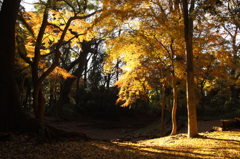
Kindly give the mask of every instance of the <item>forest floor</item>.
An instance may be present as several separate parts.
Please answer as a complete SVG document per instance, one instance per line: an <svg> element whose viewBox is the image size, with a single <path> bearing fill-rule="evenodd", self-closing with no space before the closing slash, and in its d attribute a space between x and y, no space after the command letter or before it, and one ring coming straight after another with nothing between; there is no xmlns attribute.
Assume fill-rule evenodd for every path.
<svg viewBox="0 0 240 159"><path fill-rule="evenodd" d="M64 159L80 159L84 158L95 159L113 159L156 158L240 158L240 129L235 129L227 131L218 131L210 132L212 126L220 126L220 121L198 121L199 136L195 138L187 138L187 126L184 122L179 125L180 129L177 135L159 138L160 126L157 122L150 124L143 122L138 122L134 121L128 122L112 122L100 121L62 122L49 118L48 122L54 123L55 126L60 129L83 132L88 136L92 138L92 140L84 140L78 137L55 140L50 142L42 141L37 135L10 133L10 137L6 140L0 142L0 159ZM171 128L166 125L166 132Z"/></svg>
<svg viewBox="0 0 240 159"><path fill-rule="evenodd" d="M136 141L144 139L149 139L161 137L161 123L159 119L153 122L142 119L140 120L132 118L121 119L120 121L101 120L87 119L82 119L75 121L59 121L54 118L48 117L44 120L59 129L65 130L67 131L71 130L73 132L80 132L85 134L92 139L99 140L105 140ZM198 131L201 132L211 131L212 126L221 126L220 120L208 120L204 121L200 120L198 123ZM187 121L178 121L178 133L187 133ZM164 136L170 135L172 127L171 123L167 123L164 127Z"/></svg>

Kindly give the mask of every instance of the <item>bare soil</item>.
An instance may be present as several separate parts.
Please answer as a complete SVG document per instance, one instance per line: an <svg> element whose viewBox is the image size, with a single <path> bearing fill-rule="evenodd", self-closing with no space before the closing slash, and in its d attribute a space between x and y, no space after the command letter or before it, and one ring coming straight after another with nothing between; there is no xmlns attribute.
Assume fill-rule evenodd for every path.
<svg viewBox="0 0 240 159"><path fill-rule="evenodd" d="M89 119L77 121L59 121L54 118L46 117L46 121L57 128L68 131L84 133L85 134L92 139L96 140L129 141L137 141L143 139L151 139L160 137L161 131L161 124L156 121L151 123L143 121L139 121L132 119L119 122L109 121L104 121ZM204 132L211 131L212 126L220 126L220 120L212 120L214 121L208 120L210 121L198 121L198 132ZM187 133L187 121L179 121L177 134L183 133ZM165 128L164 132L165 136L169 135L171 131L171 123L167 123L169 124L165 124Z"/></svg>

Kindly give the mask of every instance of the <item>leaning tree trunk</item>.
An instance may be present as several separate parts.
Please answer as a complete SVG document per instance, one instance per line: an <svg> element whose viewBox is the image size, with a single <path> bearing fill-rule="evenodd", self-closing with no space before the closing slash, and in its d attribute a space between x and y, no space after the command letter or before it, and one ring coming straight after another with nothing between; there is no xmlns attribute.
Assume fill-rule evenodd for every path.
<svg viewBox="0 0 240 159"><path fill-rule="evenodd" d="M193 17L192 19L194 9L195 1L193 0L191 0L191 5L189 10L188 7L188 0L182 0L183 6L184 27L185 37L186 50L187 62L187 71L186 69L187 77L186 85L187 99L188 119L188 137L193 137L198 135L197 122L196 110L195 89L194 79L193 60Z"/></svg>
<svg viewBox="0 0 240 159"><path fill-rule="evenodd" d="M0 70L1 74L0 79L0 102L1 100L0 109L0 131L5 131L9 129L14 129L21 124L21 120L23 116L23 113L20 106L20 101L19 96L17 92L17 88L14 71L15 53L15 27L16 19L20 3L20 0L4 0L1 7L0 16L0 46L1 50L0 55Z"/></svg>

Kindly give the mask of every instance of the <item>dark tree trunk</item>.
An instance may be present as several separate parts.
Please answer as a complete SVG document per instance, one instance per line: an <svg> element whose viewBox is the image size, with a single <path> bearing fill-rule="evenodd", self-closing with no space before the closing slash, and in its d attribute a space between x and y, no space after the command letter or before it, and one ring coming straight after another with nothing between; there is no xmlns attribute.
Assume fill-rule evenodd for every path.
<svg viewBox="0 0 240 159"><path fill-rule="evenodd" d="M76 90L75 97L76 107L80 106L79 105L79 97L78 99L79 86L80 77L78 77L76 83L77 81L76 86Z"/></svg>
<svg viewBox="0 0 240 159"><path fill-rule="evenodd" d="M87 64L89 63L86 63L84 69L84 88L87 88L87 71L88 67Z"/></svg>
<svg viewBox="0 0 240 159"><path fill-rule="evenodd" d="M0 109L0 131L5 131L9 129L13 129L20 125L23 118L23 113L20 106L20 102L19 95L17 92L17 88L14 71L15 51L15 27L16 19L20 3L20 0L4 0L1 7L0 16L0 46L1 50L0 55L0 70L1 74L0 79L0 89L1 87L0 96L0 102L1 100Z"/></svg>
<svg viewBox="0 0 240 159"><path fill-rule="evenodd" d="M24 103L25 104L23 104L25 108L26 106L28 110L31 106L31 87L30 85L27 89Z"/></svg>
<svg viewBox="0 0 240 159"><path fill-rule="evenodd" d="M20 0L4 0L2 6L0 13L0 23L1 21L0 30L0 46L1 50L0 55L0 70L1 74L0 79L0 89L1 87L0 96L0 102L1 100L0 109L0 131L6 131L18 129L24 130L26 131L31 130L37 130L38 125L34 120L30 120L30 118L26 116L21 106L15 78L14 68L15 68L14 61L15 63L15 27L16 19L20 3Z"/></svg>
<svg viewBox="0 0 240 159"><path fill-rule="evenodd" d="M119 78L119 59L117 59L116 70L116 79L118 82Z"/></svg>
<svg viewBox="0 0 240 159"><path fill-rule="evenodd" d="M107 75L107 90L109 90L110 86L111 74L109 72Z"/></svg>

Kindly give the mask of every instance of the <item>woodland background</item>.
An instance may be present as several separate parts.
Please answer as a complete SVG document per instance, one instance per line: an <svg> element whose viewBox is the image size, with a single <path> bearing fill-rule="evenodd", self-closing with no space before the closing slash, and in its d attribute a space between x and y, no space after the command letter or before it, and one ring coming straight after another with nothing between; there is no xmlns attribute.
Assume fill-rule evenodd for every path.
<svg viewBox="0 0 240 159"><path fill-rule="evenodd" d="M240 114L240 41L239 37L240 25L240 2L236 0L171 0L167 1L149 0L57 0L35 1L33 11L26 11L20 0L0 0L0 99L0 158L132 158L239 158L240 150L239 120ZM210 132L212 126L219 131Z"/></svg>
<svg viewBox="0 0 240 159"><path fill-rule="evenodd" d="M163 123L170 124L180 120L186 121L191 115L200 120L226 119L240 116L240 76L239 57L240 51L239 30L240 2L236 0L219 1L215 0L177 1L139 1L133 0L127 1L91 0L49 0L36 2L34 11L27 11L20 5L19 9L12 10L17 13L13 24L6 23L8 17L3 15L11 11L5 9L9 2L0 1L2 6L1 13L1 21L2 47L7 49L2 51L1 75L2 97L1 114L2 130L7 130L18 127L19 118L25 118L18 114L30 114L43 128L45 116L52 116L59 120L94 119L100 120L119 121L128 119L135 120L153 121L161 118L162 130L164 126ZM190 79L192 92L188 95L192 101L187 101L186 92L186 83L189 72L195 70ZM187 106L191 102L196 110L191 113L187 112ZM6 37L10 39L12 46L7 48ZM173 126L172 134L176 134L177 129ZM13 29L9 31L5 29L11 25ZM12 48L11 53L7 54L8 48ZM192 55L188 61L188 54Z"/></svg>

